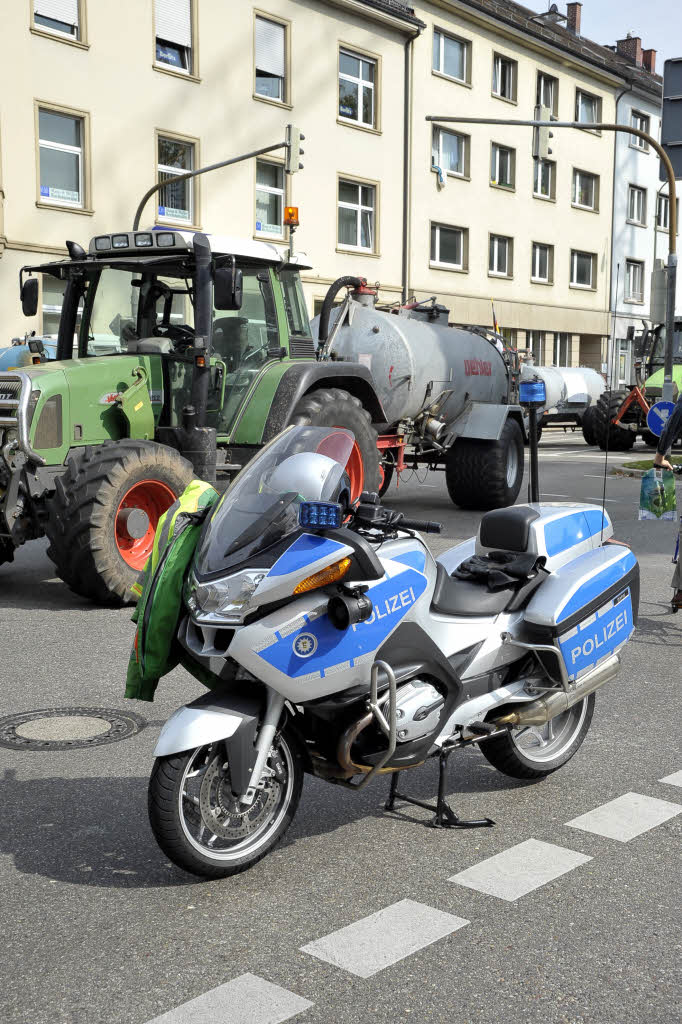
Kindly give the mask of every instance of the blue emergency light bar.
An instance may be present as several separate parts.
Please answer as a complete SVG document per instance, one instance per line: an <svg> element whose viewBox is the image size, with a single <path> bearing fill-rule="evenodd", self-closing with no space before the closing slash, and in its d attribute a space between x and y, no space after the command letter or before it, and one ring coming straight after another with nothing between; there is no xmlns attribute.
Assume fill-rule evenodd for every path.
<svg viewBox="0 0 682 1024"><path fill-rule="evenodd" d="M339 528L342 523L342 506L336 503L322 502L302 502L299 507L299 522L302 527L317 528Z"/></svg>
<svg viewBox="0 0 682 1024"><path fill-rule="evenodd" d="M544 380L527 380L521 382L519 388L519 400L521 405L528 405L532 403L537 403L544 404L546 400L546 389Z"/></svg>

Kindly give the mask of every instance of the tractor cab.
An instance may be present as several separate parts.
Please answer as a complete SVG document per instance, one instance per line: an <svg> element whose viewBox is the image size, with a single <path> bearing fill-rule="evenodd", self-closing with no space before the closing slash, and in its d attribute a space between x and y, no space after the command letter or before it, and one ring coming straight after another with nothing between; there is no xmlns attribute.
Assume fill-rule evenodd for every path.
<svg viewBox="0 0 682 1024"><path fill-rule="evenodd" d="M209 376L202 425L216 430L218 436L228 435L244 398L265 363L287 352L282 339L311 337L297 262L286 263L272 244L219 236L206 236L210 250L210 274L207 287L197 287L197 264L193 232L163 230L103 234L92 238L87 253L70 243L71 260L24 268L22 273L48 275L66 283L57 342L57 360L72 362L69 372L85 382L92 379L95 391L104 377L90 368L90 360L112 359L110 388L91 397L98 402L119 393L118 382L123 362L134 362L147 376L149 397L156 427L175 429L182 425L183 410L196 399L197 366ZM26 300L26 289L35 278L28 276L22 282L22 301ZM280 321L282 307L286 323Z"/></svg>

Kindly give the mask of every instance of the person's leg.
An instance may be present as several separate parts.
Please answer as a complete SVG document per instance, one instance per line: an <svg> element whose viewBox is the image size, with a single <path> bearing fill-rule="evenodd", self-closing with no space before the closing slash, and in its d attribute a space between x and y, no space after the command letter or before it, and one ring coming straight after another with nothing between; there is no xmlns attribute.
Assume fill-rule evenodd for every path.
<svg viewBox="0 0 682 1024"><path fill-rule="evenodd" d="M682 607L682 515L680 521L680 527L678 547L678 554L677 561L671 582L671 585L675 592L672 600L673 606Z"/></svg>

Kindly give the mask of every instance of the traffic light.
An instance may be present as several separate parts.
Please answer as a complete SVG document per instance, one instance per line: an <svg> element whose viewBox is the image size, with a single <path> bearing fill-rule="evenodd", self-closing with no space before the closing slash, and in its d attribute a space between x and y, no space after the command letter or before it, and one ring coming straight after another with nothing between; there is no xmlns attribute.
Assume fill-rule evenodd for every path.
<svg viewBox="0 0 682 1024"><path fill-rule="evenodd" d="M300 144L306 137L294 126L290 124L286 126L286 135L285 139L287 148L285 160L285 171L291 175L304 167L300 161L300 157L305 152L300 148Z"/></svg>
<svg viewBox="0 0 682 1024"><path fill-rule="evenodd" d="M676 180L682 178L682 58L667 59L664 64L663 87L663 100L661 130L661 143L672 164ZM667 181L667 171L660 161L660 180Z"/></svg>
<svg viewBox="0 0 682 1024"><path fill-rule="evenodd" d="M553 133L546 127L535 126L533 130L533 150L532 154L535 159L546 160L552 152L549 146L549 139L553 137ZM534 116L534 120L541 121L549 121L551 116L551 111L549 107L538 104L535 108Z"/></svg>

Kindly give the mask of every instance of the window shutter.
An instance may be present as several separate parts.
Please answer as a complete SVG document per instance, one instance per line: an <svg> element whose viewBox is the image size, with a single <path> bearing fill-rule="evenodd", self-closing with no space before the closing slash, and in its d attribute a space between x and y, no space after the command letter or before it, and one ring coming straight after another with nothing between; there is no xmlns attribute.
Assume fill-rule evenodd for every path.
<svg viewBox="0 0 682 1024"><path fill-rule="evenodd" d="M285 77L285 31L284 26L260 17L256 17L255 36L255 66L260 71L283 78Z"/></svg>
<svg viewBox="0 0 682 1024"><path fill-rule="evenodd" d="M155 31L156 37L183 47L191 48L192 44L191 13L191 0L155 0Z"/></svg>
<svg viewBox="0 0 682 1024"><path fill-rule="evenodd" d="M79 9L78 0L34 0L34 13L41 16L65 23L65 24L79 26Z"/></svg>

